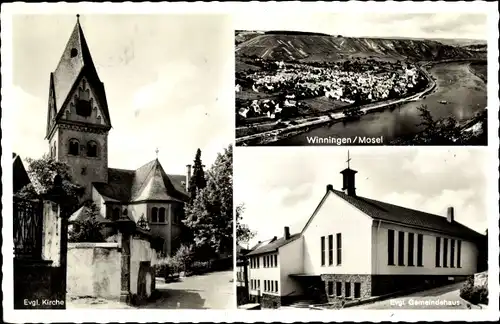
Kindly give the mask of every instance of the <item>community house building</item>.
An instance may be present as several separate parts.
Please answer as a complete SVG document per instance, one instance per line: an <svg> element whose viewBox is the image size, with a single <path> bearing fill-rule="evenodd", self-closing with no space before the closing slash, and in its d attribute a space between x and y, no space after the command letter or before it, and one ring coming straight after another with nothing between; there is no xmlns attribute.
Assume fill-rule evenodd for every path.
<svg viewBox="0 0 500 324"><path fill-rule="evenodd" d="M449 207L446 216L436 215L358 196L355 187L355 176L357 172L349 167L342 171L343 179L342 191L333 189L332 185L326 185L326 193L300 233L290 234L289 227L284 227L284 235L280 238L275 237L268 241L257 243L246 256L249 260L248 281L250 300L261 304L263 308L275 308L302 300L318 303L343 303L351 300L383 295L425 285L437 285L464 278L477 272L480 243L484 236L461 224L455 220L453 207Z"/></svg>

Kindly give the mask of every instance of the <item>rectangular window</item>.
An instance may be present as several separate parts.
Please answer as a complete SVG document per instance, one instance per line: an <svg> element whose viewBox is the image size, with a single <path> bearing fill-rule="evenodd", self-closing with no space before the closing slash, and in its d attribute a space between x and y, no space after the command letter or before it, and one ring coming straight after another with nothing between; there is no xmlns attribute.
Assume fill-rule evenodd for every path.
<svg viewBox="0 0 500 324"><path fill-rule="evenodd" d="M329 296L333 295L334 283L335 282L329 281L328 284L328 294Z"/></svg>
<svg viewBox="0 0 500 324"><path fill-rule="evenodd" d="M323 235L321 238L321 266L324 266L325 264L325 238Z"/></svg>
<svg viewBox="0 0 500 324"><path fill-rule="evenodd" d="M404 241L405 233L401 231L398 234L398 265L400 266L404 266Z"/></svg>
<svg viewBox="0 0 500 324"><path fill-rule="evenodd" d="M408 233L408 266L414 266L414 233Z"/></svg>
<svg viewBox="0 0 500 324"><path fill-rule="evenodd" d="M274 290L274 281L270 281L270 291L273 292Z"/></svg>
<svg viewBox="0 0 500 324"><path fill-rule="evenodd" d="M389 229L388 232L388 265L395 265L394 262L394 230Z"/></svg>
<svg viewBox="0 0 500 324"><path fill-rule="evenodd" d="M453 268L456 266L454 264L455 260L455 240L453 239L451 239L450 244L450 267Z"/></svg>
<svg viewBox="0 0 500 324"><path fill-rule="evenodd" d="M361 283L357 282L355 282L354 285L354 298L360 298L361 287Z"/></svg>
<svg viewBox="0 0 500 324"><path fill-rule="evenodd" d="M351 296L351 286L350 282L346 282L345 285L345 297L347 298Z"/></svg>
<svg viewBox="0 0 500 324"><path fill-rule="evenodd" d="M422 234L418 234L417 239L417 266L421 267L422 265L423 267L423 236Z"/></svg>
<svg viewBox="0 0 500 324"><path fill-rule="evenodd" d="M329 265L333 265L333 235L329 235L328 238L328 249L329 261Z"/></svg>
<svg viewBox="0 0 500 324"><path fill-rule="evenodd" d="M264 280L264 291L267 291L267 280Z"/></svg>
<svg viewBox="0 0 500 324"><path fill-rule="evenodd" d="M448 267L447 260L448 262L448 239L446 238L444 238L443 243L443 267Z"/></svg>
<svg viewBox="0 0 500 324"><path fill-rule="evenodd" d="M278 254L274 255L274 262L276 268L278 265L278 255L276 255Z"/></svg>
<svg viewBox="0 0 500 324"><path fill-rule="evenodd" d="M279 289L278 288L278 281L275 281L275 290L277 293Z"/></svg>
<svg viewBox="0 0 500 324"><path fill-rule="evenodd" d="M440 267L441 253L441 239L440 237L436 237L436 248L435 259L435 263L436 267Z"/></svg>
<svg viewBox="0 0 500 324"><path fill-rule="evenodd" d="M340 282L336 282L336 296L340 296L338 297L342 296L342 283Z"/></svg>
<svg viewBox="0 0 500 324"><path fill-rule="evenodd" d="M260 257L257 257L257 268L261 267L260 266Z"/></svg>
<svg viewBox="0 0 500 324"><path fill-rule="evenodd" d="M261 287L260 282L262 281L258 280L257 281L257 288L260 289Z"/></svg>
<svg viewBox="0 0 500 324"><path fill-rule="evenodd" d="M461 268L461 240L458 240L457 243L457 268Z"/></svg>
<svg viewBox="0 0 500 324"><path fill-rule="evenodd" d="M341 265L342 261L342 244L341 233L337 233L336 235L337 251L337 265Z"/></svg>

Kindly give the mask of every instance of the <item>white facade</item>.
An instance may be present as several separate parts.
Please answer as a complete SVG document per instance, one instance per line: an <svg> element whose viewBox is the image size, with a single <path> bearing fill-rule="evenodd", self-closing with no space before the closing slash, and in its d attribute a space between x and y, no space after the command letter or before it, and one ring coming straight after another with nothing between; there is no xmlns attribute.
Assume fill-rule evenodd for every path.
<svg viewBox="0 0 500 324"><path fill-rule="evenodd" d="M256 296L264 294L279 295L280 289L280 277L279 254L274 252L263 254L250 257L250 265L248 270L249 274L249 291L251 295L256 295ZM268 264L267 260L272 260Z"/></svg>
<svg viewBox="0 0 500 324"><path fill-rule="evenodd" d="M279 248L280 276L280 296L288 296L301 295L302 293L301 288L294 279L289 276L292 274L299 274L303 273L303 254L304 250L303 237L299 237L299 238Z"/></svg>
<svg viewBox="0 0 500 324"><path fill-rule="evenodd" d="M372 218L363 213L353 206L341 198L329 191L319 207L317 213L312 218L306 226L302 234L304 238L304 249L303 253L304 263L304 274L315 275L335 273L344 274L370 274L372 261L371 246ZM341 234L341 263L337 266L337 234ZM321 237L325 237L325 266L321 262ZM333 237L333 261L330 265L329 250L329 234Z"/></svg>
<svg viewBox="0 0 500 324"><path fill-rule="evenodd" d="M435 232L388 223L382 221L379 228L378 223L375 219L373 229L373 263L372 274L388 275L386 274L405 275L439 275L462 276L474 274L477 270L477 266L478 250L476 244L466 240L448 235ZM394 265L389 265L388 258L388 230L391 229L395 231L394 254ZM399 232L404 232L404 266L398 265L398 260ZM414 233L414 266L409 266L408 257L409 233ZM422 234L422 266L417 265L417 238L418 234ZM436 266L436 236L441 238L439 267ZM448 238L447 255L447 267L443 267L444 248L443 239ZM451 240L455 240L454 253L454 267L451 267ZM460 267L457 267L458 253L458 241L461 241Z"/></svg>

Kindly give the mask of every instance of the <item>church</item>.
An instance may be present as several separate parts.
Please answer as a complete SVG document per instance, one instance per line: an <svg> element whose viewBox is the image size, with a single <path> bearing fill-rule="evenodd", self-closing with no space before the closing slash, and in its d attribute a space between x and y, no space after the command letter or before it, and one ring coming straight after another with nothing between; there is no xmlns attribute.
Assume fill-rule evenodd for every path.
<svg viewBox="0 0 500 324"><path fill-rule="evenodd" d="M85 187L84 200L91 200L100 208L102 217L111 221L125 217L136 222L147 222L152 234L163 239L163 250L166 255L171 255L179 247L184 213L184 205L189 197L187 191L191 170L188 164L186 175L167 174L157 158L132 171L108 167L108 135L112 128L112 124L104 85L99 77L91 56L90 51L77 14L77 21L56 68L50 75L50 80L46 135L49 144L50 156L56 160L67 163L70 167L73 181ZM85 214L78 210L69 220L75 222Z"/></svg>
<svg viewBox="0 0 500 324"><path fill-rule="evenodd" d="M328 184L323 197L299 233L291 234L288 226L284 227L283 236L257 243L246 256L249 261L247 282L250 300L261 304L262 308L276 308L287 305L293 305L330 303L337 305L422 287L435 286L462 280L477 272L482 260L481 248L485 237L455 220L454 207L448 207L446 215L436 215L363 197L357 194L355 180L357 172L349 166L341 172L343 179L341 190L334 189L333 185Z"/></svg>

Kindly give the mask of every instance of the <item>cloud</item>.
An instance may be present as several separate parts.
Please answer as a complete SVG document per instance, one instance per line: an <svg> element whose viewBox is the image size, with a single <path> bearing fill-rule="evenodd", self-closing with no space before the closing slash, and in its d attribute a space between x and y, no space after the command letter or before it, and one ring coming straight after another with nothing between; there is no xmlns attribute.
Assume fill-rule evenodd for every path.
<svg viewBox="0 0 500 324"><path fill-rule="evenodd" d="M192 63L188 60L183 60L170 63L159 68L156 80L139 88L133 96L133 109L136 117L142 111L148 109L160 108L174 111L178 111L177 107L172 107L172 104L179 104L179 100L181 101L189 99L193 99L192 94L193 90L196 91L192 85L196 84L196 78L198 70L197 66Z"/></svg>

